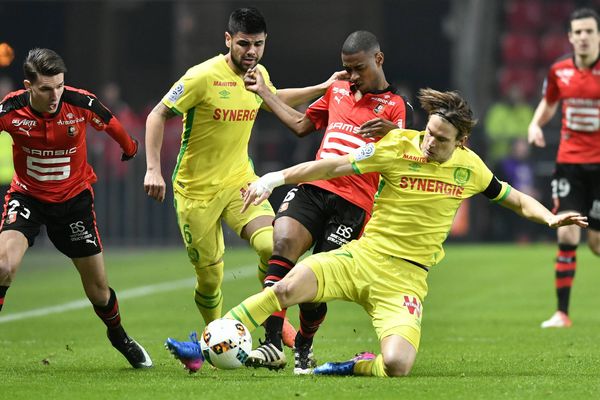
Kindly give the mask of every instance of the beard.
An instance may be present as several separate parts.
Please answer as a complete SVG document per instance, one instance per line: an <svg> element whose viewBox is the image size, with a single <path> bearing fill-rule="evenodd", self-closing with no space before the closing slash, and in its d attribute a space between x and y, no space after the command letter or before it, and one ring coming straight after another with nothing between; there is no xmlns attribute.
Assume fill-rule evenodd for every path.
<svg viewBox="0 0 600 400"><path fill-rule="evenodd" d="M237 58L232 55L231 60L232 62L236 67L238 69L244 73L248 71L251 67L252 68L257 65L259 60L257 59L253 64L248 66L243 64L241 58Z"/></svg>

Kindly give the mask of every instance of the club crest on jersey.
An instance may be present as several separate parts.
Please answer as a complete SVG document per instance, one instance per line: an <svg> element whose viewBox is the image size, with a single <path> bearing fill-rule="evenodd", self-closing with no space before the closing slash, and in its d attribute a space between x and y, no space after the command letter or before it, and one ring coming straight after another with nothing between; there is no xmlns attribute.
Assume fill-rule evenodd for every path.
<svg viewBox="0 0 600 400"><path fill-rule="evenodd" d="M289 206L289 202L285 202L281 204L278 210L278 212L283 212L287 210Z"/></svg>
<svg viewBox="0 0 600 400"><path fill-rule="evenodd" d="M375 114L379 114L383 111L384 107L384 105L382 104L378 104L373 110Z"/></svg>
<svg viewBox="0 0 600 400"><path fill-rule="evenodd" d="M460 167L457 167L454 173L454 179L455 181L458 185L463 186L469 181L471 173L472 172L468 169Z"/></svg>
<svg viewBox="0 0 600 400"><path fill-rule="evenodd" d="M7 216L6 220L5 218L5 224L8 225L13 223L16 221L17 213L9 213Z"/></svg>
<svg viewBox="0 0 600 400"><path fill-rule="evenodd" d="M72 125L68 127L67 134L70 137L75 137L77 135L78 131L76 126Z"/></svg>

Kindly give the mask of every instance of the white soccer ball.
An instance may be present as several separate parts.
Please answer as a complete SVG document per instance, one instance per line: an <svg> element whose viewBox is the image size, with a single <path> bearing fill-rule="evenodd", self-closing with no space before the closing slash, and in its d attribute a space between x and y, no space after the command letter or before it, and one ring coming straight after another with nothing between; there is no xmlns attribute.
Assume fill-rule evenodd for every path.
<svg viewBox="0 0 600 400"><path fill-rule="evenodd" d="M243 366L252 348L252 338L249 331L244 324L236 320L222 318L213 321L207 325L202 334L200 341L201 350L205 360L215 367L221 369L234 369Z"/></svg>

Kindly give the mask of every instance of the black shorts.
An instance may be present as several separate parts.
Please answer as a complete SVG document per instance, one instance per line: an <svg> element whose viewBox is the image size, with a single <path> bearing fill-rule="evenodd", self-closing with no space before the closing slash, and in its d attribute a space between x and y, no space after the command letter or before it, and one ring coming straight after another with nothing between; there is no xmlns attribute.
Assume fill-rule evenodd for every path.
<svg viewBox="0 0 600 400"><path fill-rule="evenodd" d="M557 164L552 183L552 196L555 202L555 207L554 212L569 211L577 211L587 216L590 228L596 230L600 230L600 164Z"/></svg>
<svg viewBox="0 0 600 400"><path fill-rule="evenodd" d="M14 230L23 233L29 242L29 246L33 246L35 238L40 232L41 225L45 225L49 238L58 250L70 258L76 258L92 256L101 252L102 247L96 225L92 194L87 189L76 196L62 203L46 203L24 194L16 192L9 193L6 197L0 231Z"/></svg>
<svg viewBox="0 0 600 400"><path fill-rule="evenodd" d="M282 217L291 217L306 227L312 236L314 246L313 253L324 252L335 249L359 237L364 227L367 213L361 208L333 193L313 185L306 184L290 189L277 212L275 219Z"/></svg>

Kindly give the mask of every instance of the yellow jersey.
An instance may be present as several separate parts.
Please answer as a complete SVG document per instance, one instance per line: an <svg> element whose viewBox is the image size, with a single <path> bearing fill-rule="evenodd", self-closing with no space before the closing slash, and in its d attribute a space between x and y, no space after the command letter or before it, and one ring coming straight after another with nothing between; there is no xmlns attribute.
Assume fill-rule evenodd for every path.
<svg viewBox="0 0 600 400"><path fill-rule="evenodd" d="M420 148L421 141L425 132L398 129L391 131L376 144L369 144L349 155L353 168L358 173L379 172L381 177L378 193L375 198L373 216L367 225L361 240L364 245L380 253L414 262L429 267L441 261L445 254L442 245L448 235L455 215L461 202L468 197L486 190L494 178L492 173L478 156L468 148L457 148L450 159L444 163L428 162ZM493 200L500 201L506 197L511 187L501 181L501 189Z"/></svg>
<svg viewBox="0 0 600 400"><path fill-rule="evenodd" d="M11 136L5 131L0 131L0 185L9 185L13 178L14 173L13 160L13 153L12 149L13 143ZM1 192L0 195L4 195Z"/></svg>
<svg viewBox="0 0 600 400"><path fill-rule="evenodd" d="M263 102L259 96L245 89L243 79L232 70L227 63L225 56L221 54L191 68L172 87L161 101L174 112L183 116L183 128L180 150L172 177L174 190L187 197L203 200L212 198L215 193L226 187L241 186L253 180L254 174L251 162L248 155L248 143L256 115ZM257 65L271 91L275 92L266 69L261 65Z"/></svg>

